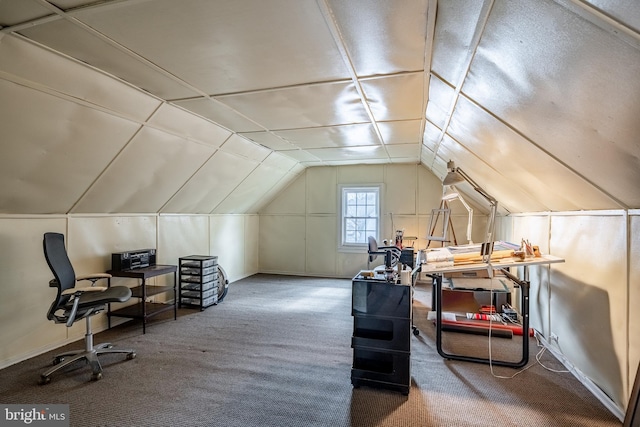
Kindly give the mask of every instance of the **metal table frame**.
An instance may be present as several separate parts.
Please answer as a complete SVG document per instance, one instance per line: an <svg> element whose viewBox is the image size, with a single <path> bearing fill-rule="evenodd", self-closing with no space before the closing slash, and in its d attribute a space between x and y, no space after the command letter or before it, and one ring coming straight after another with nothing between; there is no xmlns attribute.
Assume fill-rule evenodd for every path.
<svg viewBox="0 0 640 427"><path fill-rule="evenodd" d="M529 362L529 297L530 287L528 267L532 265L541 265L564 262L564 259L549 255L543 255L542 257L530 258L523 261L515 259L500 260L500 262L464 265L436 268L431 267L427 264L423 264L421 271L433 278L435 300L436 322L436 345L438 353L444 358L451 360L456 360L516 368L524 367ZM447 353L442 348L442 278L444 273L449 273L465 271L478 271L480 270L498 270L515 283L521 287L521 310L523 334L522 343L522 359L514 362ZM510 273L507 269L511 267L520 267L524 267L524 281Z"/></svg>

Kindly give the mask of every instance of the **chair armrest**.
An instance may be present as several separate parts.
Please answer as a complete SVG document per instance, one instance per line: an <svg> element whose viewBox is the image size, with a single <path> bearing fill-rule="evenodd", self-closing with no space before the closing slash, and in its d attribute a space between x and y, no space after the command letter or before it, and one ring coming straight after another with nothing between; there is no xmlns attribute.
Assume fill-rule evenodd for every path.
<svg viewBox="0 0 640 427"><path fill-rule="evenodd" d="M92 287L70 288L62 292L62 295L68 295L77 294L79 295L85 292L102 292L108 289L107 287L97 286L90 286Z"/></svg>
<svg viewBox="0 0 640 427"><path fill-rule="evenodd" d="M91 273L93 274L88 274L84 275L76 276L76 282L82 281L86 280L91 281L91 287L95 287L96 280L97 281L103 279L107 279L112 277L113 276L107 273Z"/></svg>
<svg viewBox="0 0 640 427"><path fill-rule="evenodd" d="M86 280L90 280L93 281L101 279L110 278L112 277L112 275L107 273L94 273L92 274L88 274L84 275L76 276L76 281Z"/></svg>

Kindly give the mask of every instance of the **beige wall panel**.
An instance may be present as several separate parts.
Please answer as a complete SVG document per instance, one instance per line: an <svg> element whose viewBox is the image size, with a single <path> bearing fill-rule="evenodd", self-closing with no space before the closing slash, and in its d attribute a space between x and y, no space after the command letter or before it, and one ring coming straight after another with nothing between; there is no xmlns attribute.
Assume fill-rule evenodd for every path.
<svg viewBox="0 0 640 427"><path fill-rule="evenodd" d="M338 205L337 207L338 199L336 184L337 172L337 167L320 167L318 168L309 168L306 173L307 177L306 180L306 210L308 214L337 214Z"/></svg>
<svg viewBox="0 0 640 427"><path fill-rule="evenodd" d="M292 170L298 163L298 162L289 157L279 153L275 152L271 152L267 158L263 162L265 165L279 169L283 171L288 172Z"/></svg>
<svg viewBox="0 0 640 427"><path fill-rule="evenodd" d="M218 150L185 184L171 199L161 210L167 213L210 213L223 201L258 164L251 160Z"/></svg>
<svg viewBox="0 0 640 427"><path fill-rule="evenodd" d="M161 208L214 152L215 148L189 141L148 127L141 130L90 189L74 209L75 213L95 212L104 213L138 213L158 212Z"/></svg>
<svg viewBox="0 0 640 427"><path fill-rule="evenodd" d="M67 328L48 320L46 314L56 295L56 290L48 285L53 276L44 258L42 246L43 234L48 231L66 233L66 220L62 217L51 217L43 220L33 219L0 218L0 280L2 291L0 302L0 363L0 369L22 360L63 344L67 337Z"/></svg>
<svg viewBox="0 0 640 427"><path fill-rule="evenodd" d="M222 145L221 149L226 152L235 154L258 162L261 162L268 157L271 152L272 151L236 134L234 134Z"/></svg>
<svg viewBox="0 0 640 427"><path fill-rule="evenodd" d="M230 136L231 132L213 123L191 113L169 104L164 103L154 114L149 123L154 126L182 136L202 142L217 148L223 144Z"/></svg>
<svg viewBox="0 0 640 427"><path fill-rule="evenodd" d="M383 228L381 232L381 237L388 239L392 244L395 240L395 230L404 230L404 237L418 237L419 233L419 218L412 215L397 215L393 214L393 223L390 219L387 221L387 227ZM408 239L403 240L403 246L411 246L413 242L416 248L416 241Z"/></svg>
<svg viewBox="0 0 640 427"><path fill-rule="evenodd" d="M618 406L625 407L627 398L627 344L628 322L627 259L627 230L626 217L621 214L595 214L591 215L558 215L551 218L550 252L566 259L566 263L556 264L551 268L550 283L550 318L551 332L558 336L558 346L568 359L607 394Z"/></svg>
<svg viewBox="0 0 640 427"><path fill-rule="evenodd" d="M131 137L140 126L135 123L34 90L0 79L0 98L12 101L0 103L0 125L3 135L3 145L0 163L0 212L21 214L28 213L66 213Z"/></svg>
<svg viewBox="0 0 640 427"><path fill-rule="evenodd" d="M382 214L399 214L397 215L407 214L412 215L416 213L417 179L417 165L387 165L385 168L385 193L383 201L385 208Z"/></svg>
<svg viewBox="0 0 640 427"><path fill-rule="evenodd" d="M141 91L86 66L39 47L10 36L5 36L0 43L0 70L4 71L19 78L37 83L53 90L93 104L102 106L140 122L145 121L159 105L161 101Z"/></svg>
<svg viewBox="0 0 640 427"><path fill-rule="evenodd" d="M179 258L191 255L209 255L209 219L208 215L160 215L158 219L158 262L164 264L179 264Z"/></svg>
<svg viewBox="0 0 640 427"><path fill-rule="evenodd" d="M210 254L218 256L218 263L222 266L229 277L230 282L235 281L245 276L245 269L244 265L245 253L245 237L244 216L240 215L212 215L210 218Z"/></svg>
<svg viewBox="0 0 640 427"><path fill-rule="evenodd" d="M157 248L157 264L164 264L162 251L158 248L157 239L157 217L153 215L137 215L132 216L100 216L90 217L74 216L69 219L69 240L70 256L80 257L84 254L94 254L78 267L87 269L82 273L89 273L99 271L100 267L104 266L103 272L111 269L111 254L117 252L153 248ZM146 281L152 285L163 285L172 282L172 276L159 276ZM96 331L107 328L107 317L101 314L92 322ZM135 279L113 278L111 284L133 286L138 285L139 281ZM84 329L81 324L76 329L80 335L84 334ZM129 320L114 318L112 322L116 324ZM132 305L137 303L137 299L132 299L124 305Z"/></svg>
<svg viewBox="0 0 640 427"><path fill-rule="evenodd" d="M297 175L288 172L281 175L276 173L276 176L281 177L269 189L257 197L253 204L246 210L246 212L257 213L262 211L262 209L287 188L289 184L297 178Z"/></svg>
<svg viewBox="0 0 640 427"><path fill-rule="evenodd" d="M442 194L442 182L431 172L421 165L417 170L418 178L418 213L422 215L429 215L432 209L438 208L440 205Z"/></svg>
<svg viewBox="0 0 640 427"><path fill-rule="evenodd" d="M263 228L265 218L277 215L287 218L305 218L308 222L306 229L300 231L308 249L310 242L319 239L323 242L327 242L327 246L321 245L321 252L329 251L324 259L328 265L335 259L334 274L338 277L353 277L358 271L367 267L366 247L355 253L338 252L338 231L339 223L335 206L338 201L337 190L340 184L383 184L388 187L385 177L392 182L413 182L414 196L418 191L416 183L424 183L425 193L436 193L438 204L442 193L441 181L429 179L430 173L421 174L425 167L413 165L394 165L390 167L379 165L359 165L355 166L314 167L308 169L274 201L262 211L260 229L260 272L267 272L264 268L269 268L268 272L281 272L273 267L278 262L266 260L277 255L265 253L264 237L271 240L271 233ZM421 249L426 246L426 230L429 219L428 215L405 214L393 215L393 226L386 199L383 195L381 226L383 238L394 240L394 228L404 229L406 236L414 236L419 238L413 242L414 248ZM307 253L306 274L320 274L311 263L312 256ZM299 198L308 200L305 214L294 201ZM292 232L287 235L283 232L283 239L296 242L301 237ZM475 221L480 225L480 233L484 233L485 221L481 214ZM411 245L412 241L406 240L405 245ZM432 190L431 185L437 186L437 191ZM295 274L290 269L283 272ZM282 268L288 268L284 262ZM414 207L416 202L412 195ZM335 242L331 246L328 241Z"/></svg>
<svg viewBox="0 0 640 427"><path fill-rule="evenodd" d="M261 200L263 195L270 191L287 173L261 164L249 175L216 207L212 213L219 214L236 214L255 213L252 209L257 209L257 200Z"/></svg>
<svg viewBox="0 0 640 427"><path fill-rule="evenodd" d="M306 257L305 252L305 234L306 228L304 216L290 215L260 215L259 262L261 272L272 273L304 274Z"/></svg>
<svg viewBox="0 0 640 427"><path fill-rule="evenodd" d="M378 183L384 182L384 174L385 170L383 165L378 165L374 166L368 165L352 165L348 166L342 166L337 169L337 183L342 184Z"/></svg>
<svg viewBox="0 0 640 427"><path fill-rule="evenodd" d="M259 272L259 237L260 217L257 215L246 215L244 226L245 246L244 273L243 277L249 276Z"/></svg>
<svg viewBox="0 0 640 427"><path fill-rule="evenodd" d="M157 217L153 215L133 215L131 216L73 216L68 219L69 227L68 248L70 257L78 274L94 273L111 269L111 253L150 248L157 248L158 263L164 263L163 254L157 246ZM113 278L111 284L132 286L138 284L137 279ZM97 331L106 328L107 322L106 316L100 314L93 323ZM149 284L163 284L169 281L169 277L159 276L148 281ZM81 323L80 326L76 326L78 333L83 334L84 327ZM137 302L133 300L126 304L133 304Z"/></svg>
<svg viewBox="0 0 640 427"><path fill-rule="evenodd" d="M306 222L306 273L321 276L336 276L336 248L338 244L337 239L337 222L335 216L308 216Z"/></svg>
<svg viewBox="0 0 640 427"><path fill-rule="evenodd" d="M547 266L537 266L533 267L529 267L530 293L530 326L542 333L546 338L550 338L550 326L549 321L550 311L549 302L550 298L549 269ZM549 254L549 233L550 217L547 215L532 215L528 216L513 216L512 233L506 240L517 244L521 243L522 239L526 239L533 244L539 246L541 253ZM522 269L519 269L519 277L524 278ZM519 309L520 304L516 301Z"/></svg>
<svg viewBox="0 0 640 427"><path fill-rule="evenodd" d="M338 253L336 262L337 268L337 276L345 278L354 278L358 272L367 268L367 254L365 250L361 253Z"/></svg>
<svg viewBox="0 0 640 427"><path fill-rule="evenodd" d="M629 387L632 387L640 361L640 318L637 314L640 306L640 263L636 262L640 259L640 210L634 210L629 218L630 226L630 237L629 270L629 277L628 281L629 287L629 301L628 306L630 311L629 322Z"/></svg>
<svg viewBox="0 0 640 427"><path fill-rule="evenodd" d="M303 214L305 213L306 178L306 174L301 174L286 188L277 195L265 208L261 210L261 214L276 214L280 213Z"/></svg>

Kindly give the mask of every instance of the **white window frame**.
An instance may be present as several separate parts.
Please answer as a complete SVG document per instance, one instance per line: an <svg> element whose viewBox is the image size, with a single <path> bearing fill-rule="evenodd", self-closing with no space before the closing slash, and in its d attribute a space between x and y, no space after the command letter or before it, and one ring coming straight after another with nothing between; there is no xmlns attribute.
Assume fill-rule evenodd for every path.
<svg viewBox="0 0 640 427"><path fill-rule="evenodd" d="M338 241L339 245L338 250L345 252L359 252L366 251L368 247L367 237L372 234L379 242L382 224L382 206L383 184L340 184L338 191L338 204L339 208L338 221ZM364 241L359 243L354 243L346 242L346 232L345 228L346 222L346 194L359 191L374 192L377 194L377 203L375 215L376 225L376 233L365 233Z"/></svg>

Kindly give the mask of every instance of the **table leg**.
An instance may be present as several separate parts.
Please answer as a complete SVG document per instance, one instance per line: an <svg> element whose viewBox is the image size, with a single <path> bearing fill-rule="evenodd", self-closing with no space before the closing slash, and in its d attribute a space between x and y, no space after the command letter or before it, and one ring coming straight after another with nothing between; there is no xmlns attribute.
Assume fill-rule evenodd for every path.
<svg viewBox="0 0 640 427"><path fill-rule="evenodd" d="M434 281L436 296L435 300L436 310L436 345L438 353L444 358L452 360L456 360L516 368L524 367L528 363L529 357L529 282L520 280L507 271L503 269L503 273L521 287L521 313L523 320L522 328L523 332L522 339L522 357L520 361L514 362L475 357L448 353L442 349L442 275L435 277Z"/></svg>
<svg viewBox="0 0 640 427"><path fill-rule="evenodd" d="M146 304L147 295L146 294L146 282L145 278L142 278L141 287L142 285L142 314L143 330L143 334L147 333L146 332L147 315Z"/></svg>
<svg viewBox="0 0 640 427"><path fill-rule="evenodd" d="M174 320L177 320L178 302L179 297L177 291L177 276L175 270L173 274L174 276Z"/></svg>

